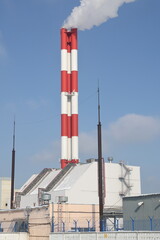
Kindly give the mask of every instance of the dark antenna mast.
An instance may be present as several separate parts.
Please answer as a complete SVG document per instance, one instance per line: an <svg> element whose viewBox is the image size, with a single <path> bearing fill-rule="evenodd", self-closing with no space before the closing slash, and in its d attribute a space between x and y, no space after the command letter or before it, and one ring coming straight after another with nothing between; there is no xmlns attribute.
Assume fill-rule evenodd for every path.
<svg viewBox="0 0 160 240"><path fill-rule="evenodd" d="M10 208L13 209L14 207L14 189L15 173L15 120L14 118L13 133L13 143L12 158L12 162L11 177L11 195L10 204Z"/></svg>
<svg viewBox="0 0 160 240"><path fill-rule="evenodd" d="M103 217L104 203L105 192L104 185L104 159L102 157L102 142L101 129L100 112L100 99L99 82L98 84L98 123L97 127L98 133L98 183L99 201L99 211L100 227L100 231L104 231L104 215Z"/></svg>

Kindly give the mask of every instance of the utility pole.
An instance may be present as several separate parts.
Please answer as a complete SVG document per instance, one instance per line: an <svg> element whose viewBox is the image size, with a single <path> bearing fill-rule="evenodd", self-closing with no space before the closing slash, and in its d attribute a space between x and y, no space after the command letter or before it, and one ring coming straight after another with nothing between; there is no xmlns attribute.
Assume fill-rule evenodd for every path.
<svg viewBox="0 0 160 240"><path fill-rule="evenodd" d="M12 162L11 177L11 195L10 204L10 208L13 209L14 207L14 188L15 172L15 121L14 119L13 134L13 143L12 158Z"/></svg>
<svg viewBox="0 0 160 240"><path fill-rule="evenodd" d="M104 185L105 187L104 180L105 182L104 175L104 159L102 157L102 142L101 129L100 112L100 98L99 85L98 87L98 123L97 127L98 133L98 183L99 201L99 213L100 227L100 231L104 231L104 214L103 216L104 204L105 192Z"/></svg>

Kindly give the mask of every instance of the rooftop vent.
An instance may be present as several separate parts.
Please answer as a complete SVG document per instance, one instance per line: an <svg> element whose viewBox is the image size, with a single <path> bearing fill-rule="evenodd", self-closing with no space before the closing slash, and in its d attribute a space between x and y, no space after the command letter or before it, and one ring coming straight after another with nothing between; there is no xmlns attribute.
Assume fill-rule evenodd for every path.
<svg viewBox="0 0 160 240"><path fill-rule="evenodd" d="M97 162L97 159L93 158L89 158L91 159L87 159L86 162L87 163Z"/></svg>
<svg viewBox="0 0 160 240"><path fill-rule="evenodd" d="M58 203L64 203L68 202L68 197L66 196L58 196Z"/></svg>
<svg viewBox="0 0 160 240"><path fill-rule="evenodd" d="M111 163L113 162L113 157L108 157L108 162Z"/></svg>

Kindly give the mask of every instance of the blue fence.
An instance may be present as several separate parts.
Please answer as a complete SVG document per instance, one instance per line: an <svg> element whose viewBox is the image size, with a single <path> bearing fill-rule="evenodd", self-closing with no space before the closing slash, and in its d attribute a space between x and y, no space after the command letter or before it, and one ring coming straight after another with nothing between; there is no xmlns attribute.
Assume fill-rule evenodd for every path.
<svg viewBox="0 0 160 240"><path fill-rule="evenodd" d="M131 217L130 216L130 220L124 220L124 230L128 231L132 230L131 231L160 231L160 219L156 219L153 217L148 216L148 218L141 220L135 219Z"/></svg>

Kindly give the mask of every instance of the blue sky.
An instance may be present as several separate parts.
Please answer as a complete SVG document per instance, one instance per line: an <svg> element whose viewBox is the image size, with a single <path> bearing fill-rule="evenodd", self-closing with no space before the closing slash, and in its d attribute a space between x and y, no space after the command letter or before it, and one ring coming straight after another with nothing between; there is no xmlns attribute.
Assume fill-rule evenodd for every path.
<svg viewBox="0 0 160 240"><path fill-rule="evenodd" d="M113 156L115 162L123 161L131 165L137 165L141 166L142 188L143 193L160 192L159 178L160 158L160 74L160 16L159 12L160 6L160 0L135 0L137 1L121 6L118 12L119 16L89 30L79 31L79 124L80 146L80 159L83 163L86 158L97 157L96 141L97 115L97 82L100 81L101 101L101 119L103 127L103 155L106 161L108 156ZM60 28L74 7L79 5L79 0L30 0L24 1L14 0L0 0L0 7L0 117L0 176L6 177L10 176L13 122L14 114L16 118L16 186L20 187L33 173L37 173L46 167L59 167L60 149Z"/></svg>

